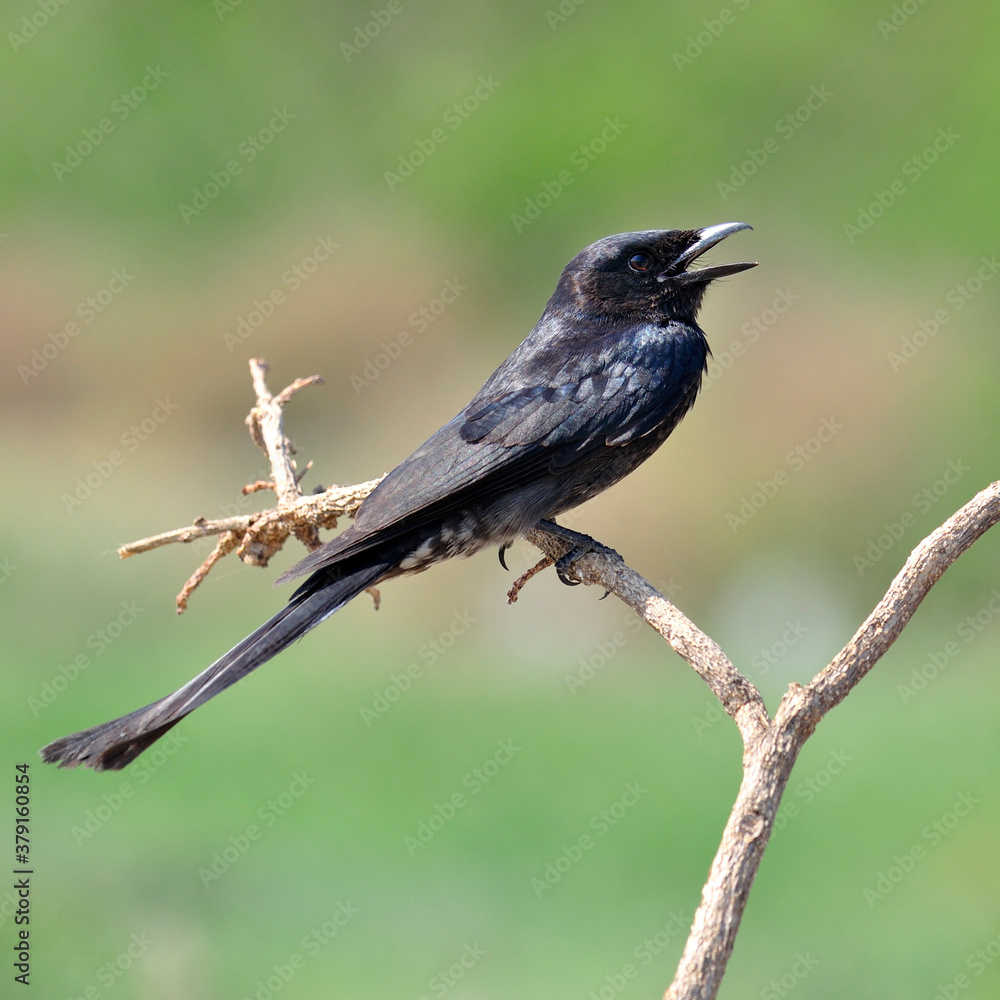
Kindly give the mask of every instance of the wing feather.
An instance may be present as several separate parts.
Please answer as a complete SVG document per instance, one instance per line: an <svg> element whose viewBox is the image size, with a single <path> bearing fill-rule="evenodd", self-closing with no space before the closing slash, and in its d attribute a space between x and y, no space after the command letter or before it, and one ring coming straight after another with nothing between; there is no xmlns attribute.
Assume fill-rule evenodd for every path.
<svg viewBox="0 0 1000 1000"><path fill-rule="evenodd" d="M280 577L279 582L332 563L510 491L540 475L562 475L603 448L621 445L651 432L690 403L692 380L696 386L706 356L703 344L658 328L645 337L637 336L633 327L629 337L608 337L599 350L577 356L575 365L564 365L560 371L574 376L556 384L533 384L530 365L518 353L531 347L530 337L488 381L464 411L448 423L387 475L360 507L354 524Z"/></svg>

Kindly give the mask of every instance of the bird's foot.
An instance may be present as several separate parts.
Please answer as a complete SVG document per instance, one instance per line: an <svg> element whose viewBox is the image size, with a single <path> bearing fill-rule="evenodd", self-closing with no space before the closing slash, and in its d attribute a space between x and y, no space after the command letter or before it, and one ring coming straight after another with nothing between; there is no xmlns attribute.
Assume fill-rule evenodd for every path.
<svg viewBox="0 0 1000 1000"><path fill-rule="evenodd" d="M587 581L580 576L576 568L576 562L587 555L597 553L612 555L620 560L620 556L612 549L598 542L590 536L565 528L552 521L542 521L537 524L537 529L559 537L568 545L568 550L560 557L556 558L547 555L515 581L508 593L508 603L514 603L523 587L530 579L549 566L554 564L559 581L568 586L576 586ZM602 600L610 592L605 590Z"/></svg>
<svg viewBox="0 0 1000 1000"><path fill-rule="evenodd" d="M584 582L579 576L575 565L576 561L585 556L600 551L612 551L596 542L593 547L581 546L576 546L554 562L555 571L561 583L568 586L577 586ZM600 600L604 600L611 592L606 589Z"/></svg>
<svg viewBox="0 0 1000 1000"><path fill-rule="evenodd" d="M613 550L603 545L588 535L570 530L557 524L553 521L541 521L538 526L543 530L560 537L573 546L566 553L553 562L559 581L568 586L576 586L585 581L580 577L575 565L578 560L589 554L598 553L617 555ZM605 591L604 598L610 592Z"/></svg>

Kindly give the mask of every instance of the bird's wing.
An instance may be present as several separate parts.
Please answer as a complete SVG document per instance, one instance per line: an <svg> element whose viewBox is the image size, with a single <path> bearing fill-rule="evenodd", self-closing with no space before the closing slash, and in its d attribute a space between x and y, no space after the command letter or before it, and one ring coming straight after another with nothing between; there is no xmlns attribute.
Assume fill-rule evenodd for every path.
<svg viewBox="0 0 1000 1000"><path fill-rule="evenodd" d="M575 361L575 379L555 384L504 384L504 391L491 390L493 378L463 411L388 474L361 506L354 524L279 577L278 583L308 573L505 492L539 475L564 473L603 447L621 445L653 431L687 402L704 362L704 353L687 337L675 337L644 349L628 343L623 350L605 350Z"/></svg>

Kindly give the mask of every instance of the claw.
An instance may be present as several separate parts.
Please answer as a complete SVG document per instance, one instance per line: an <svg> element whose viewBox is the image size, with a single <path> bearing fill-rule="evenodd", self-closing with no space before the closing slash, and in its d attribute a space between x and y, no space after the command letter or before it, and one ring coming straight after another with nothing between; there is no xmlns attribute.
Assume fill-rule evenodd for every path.
<svg viewBox="0 0 1000 1000"><path fill-rule="evenodd" d="M510 547L510 543L506 544L499 545L498 554L499 562L505 571L510 571L505 560L505 553Z"/></svg>
<svg viewBox="0 0 1000 1000"><path fill-rule="evenodd" d="M585 550L575 547L558 559L555 563L555 569L560 582L568 586L578 586L582 581L573 578L570 574L574 572L573 567L575 560L585 554Z"/></svg>

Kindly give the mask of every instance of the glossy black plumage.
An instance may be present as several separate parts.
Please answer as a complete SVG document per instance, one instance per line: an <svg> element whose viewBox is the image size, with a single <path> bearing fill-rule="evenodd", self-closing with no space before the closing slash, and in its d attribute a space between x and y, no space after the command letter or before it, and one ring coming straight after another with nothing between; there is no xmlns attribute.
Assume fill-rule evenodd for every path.
<svg viewBox="0 0 1000 1000"><path fill-rule="evenodd" d="M690 231L651 231L607 237L585 249L568 264L535 329L486 382L464 410L388 474L361 506L353 524L280 577L278 582L309 574L283 610L173 695L122 718L51 743L40 752L45 760L70 767L81 763L99 770L122 768L184 716L270 658L371 585L457 555L470 555L489 544L505 545L527 529L589 499L624 477L658 448L696 400L709 347L694 319L709 281L754 266L751 262L687 270L699 255L746 224L734 223Z"/></svg>

